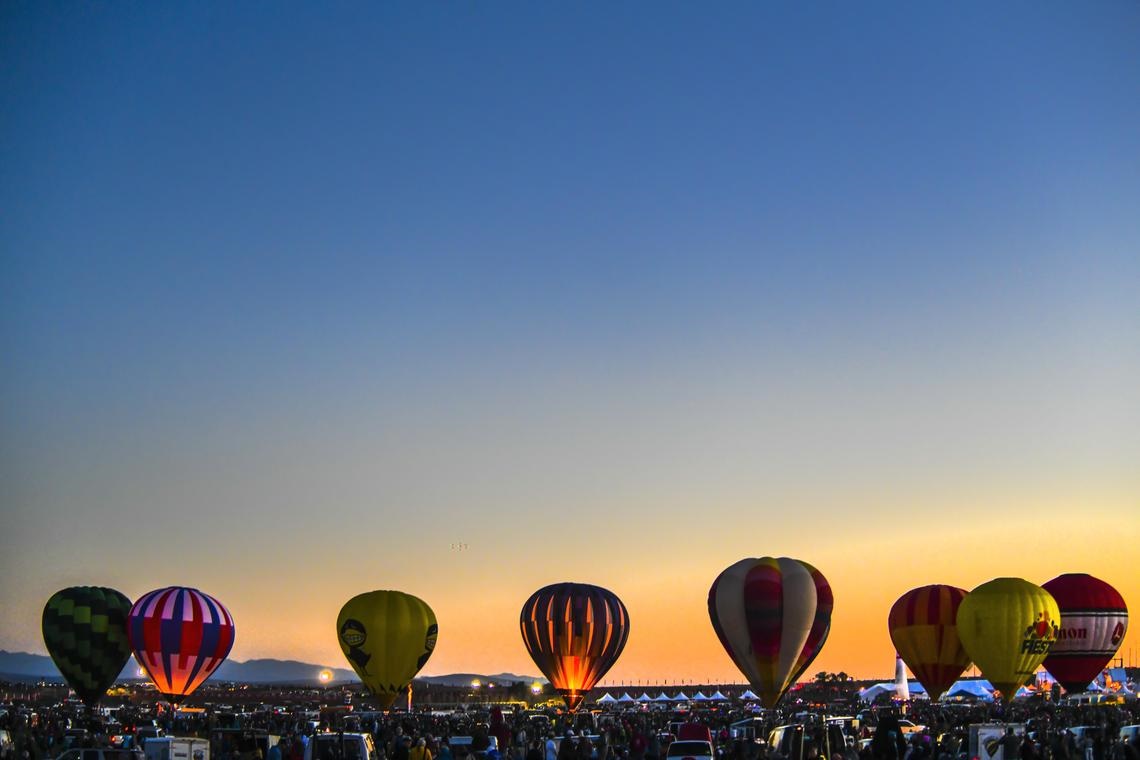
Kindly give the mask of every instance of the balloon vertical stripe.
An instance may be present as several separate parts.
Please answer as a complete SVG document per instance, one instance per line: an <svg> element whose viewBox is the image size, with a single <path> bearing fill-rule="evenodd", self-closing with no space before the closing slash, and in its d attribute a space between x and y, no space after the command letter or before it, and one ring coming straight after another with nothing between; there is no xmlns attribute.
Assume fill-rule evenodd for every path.
<svg viewBox="0 0 1140 760"><path fill-rule="evenodd" d="M803 561L799 562L809 573L812 588L816 597L815 612L804 644L801 649L791 683L795 683L802 675L825 644L830 631L830 622L834 604L833 594L829 584L819 571L811 565Z"/></svg>

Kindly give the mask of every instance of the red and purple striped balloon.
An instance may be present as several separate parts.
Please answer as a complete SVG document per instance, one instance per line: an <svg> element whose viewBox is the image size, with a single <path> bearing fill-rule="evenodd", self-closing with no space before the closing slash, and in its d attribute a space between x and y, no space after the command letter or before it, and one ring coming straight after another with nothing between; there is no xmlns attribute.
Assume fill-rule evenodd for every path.
<svg viewBox="0 0 1140 760"><path fill-rule="evenodd" d="M173 702L179 702L201 685L225 660L234 642L235 626L231 615L217 599L196 589L183 587L169 587L150 592L135 602L128 616L128 636L137 660L150 676L159 692Z"/></svg>

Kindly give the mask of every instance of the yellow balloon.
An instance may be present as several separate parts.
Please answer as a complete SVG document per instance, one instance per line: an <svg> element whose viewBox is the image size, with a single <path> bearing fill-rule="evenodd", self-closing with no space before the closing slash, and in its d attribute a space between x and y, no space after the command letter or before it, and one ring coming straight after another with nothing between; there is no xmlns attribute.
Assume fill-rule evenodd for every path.
<svg viewBox="0 0 1140 760"><path fill-rule="evenodd" d="M1006 701L1011 700L1020 686L1028 682L1048 654L1057 637L1060 613L1057 603L1045 589L1020 578L998 578L981 585L966 595L958 610L956 622L959 637L970 657Z"/></svg>
<svg viewBox="0 0 1140 760"><path fill-rule="evenodd" d="M419 598L399 591L378 590L354 596L341 609L337 622L337 635L342 651L362 681L386 710L401 695L432 654L437 640L438 626L434 613L428 605Z"/></svg>

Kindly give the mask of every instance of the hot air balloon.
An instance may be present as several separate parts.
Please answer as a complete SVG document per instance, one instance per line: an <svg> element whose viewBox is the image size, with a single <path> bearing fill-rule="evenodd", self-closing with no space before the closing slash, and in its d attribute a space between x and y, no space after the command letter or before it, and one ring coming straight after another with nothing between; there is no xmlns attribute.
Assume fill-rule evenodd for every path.
<svg viewBox="0 0 1140 760"><path fill-rule="evenodd" d="M967 591L948 585L929 585L909 590L893 604L888 617L888 629L892 642L902 659L926 689L932 700L937 700L961 675L971 662L960 640L956 624L958 609Z"/></svg>
<svg viewBox="0 0 1140 760"><path fill-rule="evenodd" d="M579 707L585 696L618 659L628 639L629 619L627 609L618 597L606 589L592 585L566 582L550 585L535 592L523 605L520 616L520 624L523 641L531 657L566 703L568 709L573 712Z"/></svg>
<svg viewBox="0 0 1140 760"><path fill-rule="evenodd" d="M419 598L399 591L377 590L355 596L342 607L337 620L337 635L342 651L362 681L385 709L389 708L398 696L405 693L412 680L430 658L437 641L438 625L433 610Z"/></svg>
<svg viewBox="0 0 1140 760"><path fill-rule="evenodd" d="M1105 582L1087 574L1063 574L1042 585L1056 599L1060 612L1060 620L1057 639L1043 665L1068 692L1083 692L1116 653L1124 638L1128 623L1128 612L1123 598L1117 590Z"/></svg>
<svg viewBox="0 0 1140 760"><path fill-rule="evenodd" d="M983 584L967 594L960 604L956 621L959 635L971 659L1008 702L1020 687L1030 680L1056 640L1060 613L1057 603L1047 591L1025 580L1017 578L998 578Z"/></svg>
<svg viewBox="0 0 1140 760"><path fill-rule="evenodd" d="M57 592L47 601L42 616L42 631L45 644L52 659L77 696L89 707L94 706L115 681L131 654L127 631L127 617L131 607L131 601L120 592L109 588L84 586L67 588Z"/></svg>
<svg viewBox="0 0 1140 760"><path fill-rule="evenodd" d="M173 703L179 703L205 681L225 660L234 642L235 630L234 622L228 610L215 598L196 589L183 587L169 587L152 591L140 598L130 610L128 621L129 639L137 660L153 681L158 691Z"/></svg>
<svg viewBox="0 0 1140 760"><path fill-rule="evenodd" d="M829 632L833 601L832 589L821 573L809 564L790 558L763 557L744 559L725 569L711 585L708 602L710 619L720 641L766 707L774 707L784 693L808 667L822 649Z"/></svg>

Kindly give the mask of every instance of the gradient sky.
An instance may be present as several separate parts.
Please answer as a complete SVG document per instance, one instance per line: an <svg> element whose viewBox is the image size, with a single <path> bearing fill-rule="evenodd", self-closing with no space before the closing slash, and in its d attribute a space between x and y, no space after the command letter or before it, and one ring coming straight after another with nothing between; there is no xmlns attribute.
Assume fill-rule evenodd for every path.
<svg viewBox="0 0 1140 760"><path fill-rule="evenodd" d="M333 628L342 602L366 589L396 588L425 598L440 618L439 645L425 672L537 672L522 647L516 616L532 590L563 579L602 584L626 601L633 626L626 652L606 680L740 678L708 625L707 588L721 569L746 556L793 556L816 564L836 591L832 636L812 669L885 677L894 667L885 618L892 602L912 586L1088 572L1110 582L1140 611L1140 5L1133 3L383 3L7 3L0 17L0 649L43 652L39 613L52 592L74 584L112 585L133 598L165 584L195 585L227 603L239 626L231 658L280 657L344 666ZM1121 654L1140 663L1140 624L1134 624Z"/></svg>

